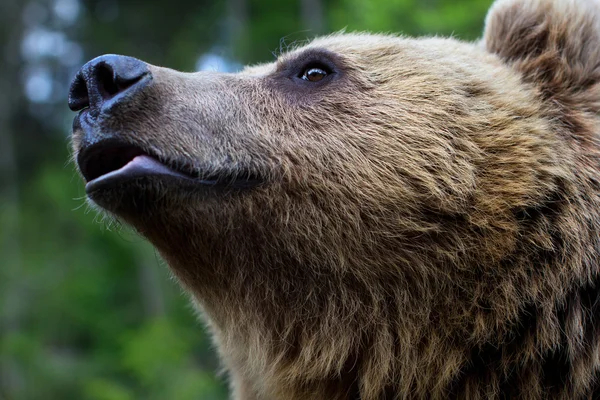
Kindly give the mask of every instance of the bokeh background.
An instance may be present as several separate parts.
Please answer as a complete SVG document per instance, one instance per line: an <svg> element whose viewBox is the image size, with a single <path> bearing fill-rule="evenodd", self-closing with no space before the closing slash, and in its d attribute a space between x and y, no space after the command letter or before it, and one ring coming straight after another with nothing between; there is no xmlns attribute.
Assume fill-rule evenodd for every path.
<svg viewBox="0 0 600 400"><path fill-rule="evenodd" d="M156 64L187 71L207 70L236 71L242 64L269 61L288 46L321 34L340 30L353 31L401 32L410 35L453 35L461 39L476 40L481 34L485 15L491 0L46 0L0 0L0 400L58 399L123 400L143 399L148 400L226 399L226 385L217 374L218 366L208 338L188 302L151 246L124 227L108 226L85 203L84 188L69 158L69 134L72 116L66 104L69 80L86 60L105 53L128 54Z"/></svg>

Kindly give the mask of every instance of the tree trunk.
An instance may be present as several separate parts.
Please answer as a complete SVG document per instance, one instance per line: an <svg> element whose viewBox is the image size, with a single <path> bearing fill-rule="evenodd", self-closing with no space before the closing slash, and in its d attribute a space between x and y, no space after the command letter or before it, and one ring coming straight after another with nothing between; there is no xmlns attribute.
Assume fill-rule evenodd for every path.
<svg viewBox="0 0 600 400"><path fill-rule="evenodd" d="M20 276L21 271L20 218L17 152L13 139L15 134L12 124L12 116L21 93L19 69L19 50L22 31L21 20L22 2L18 0L3 0L0 5L0 43L4 43L0 57L0 129L0 252L4 261L0 267L0 337L6 338L15 337L21 329L23 285ZM3 355L0 359L0 397L15 398L24 389L25 377L15 360Z"/></svg>

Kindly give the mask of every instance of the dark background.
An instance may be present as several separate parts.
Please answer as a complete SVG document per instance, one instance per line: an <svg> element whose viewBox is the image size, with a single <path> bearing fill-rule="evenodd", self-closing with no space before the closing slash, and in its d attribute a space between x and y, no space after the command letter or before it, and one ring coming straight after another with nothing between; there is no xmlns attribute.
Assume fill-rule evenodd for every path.
<svg viewBox="0 0 600 400"><path fill-rule="evenodd" d="M84 61L105 53L127 54L155 64L187 71L206 69L236 71L242 64L269 61L291 44L320 34L342 30L351 31L402 32L409 35L441 34L473 41L480 36L489 0L231 0L219 2L203 0L95 0L0 0L0 400L58 399L123 400L143 399L147 400L226 399L225 385L215 374L217 365L210 341L165 265L150 246L125 227L107 225L99 214L86 204L83 186L70 159L69 134L72 116L66 105L68 82Z"/></svg>

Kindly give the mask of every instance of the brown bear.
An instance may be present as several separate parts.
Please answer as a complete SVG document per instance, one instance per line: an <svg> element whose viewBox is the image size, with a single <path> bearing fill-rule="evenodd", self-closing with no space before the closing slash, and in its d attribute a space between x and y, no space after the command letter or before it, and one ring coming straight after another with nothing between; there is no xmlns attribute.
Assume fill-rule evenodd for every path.
<svg viewBox="0 0 600 400"><path fill-rule="evenodd" d="M72 147L90 199L107 212L134 227L154 244L207 320L237 400L291 399L562 398L590 398L600 396L600 5L592 0L498 0L489 11L483 41L472 43L440 38L407 38L387 35L339 34L321 38L281 55L276 62L247 68L239 73L181 73L122 56L106 55L86 63L72 84L69 102L75 112Z"/></svg>

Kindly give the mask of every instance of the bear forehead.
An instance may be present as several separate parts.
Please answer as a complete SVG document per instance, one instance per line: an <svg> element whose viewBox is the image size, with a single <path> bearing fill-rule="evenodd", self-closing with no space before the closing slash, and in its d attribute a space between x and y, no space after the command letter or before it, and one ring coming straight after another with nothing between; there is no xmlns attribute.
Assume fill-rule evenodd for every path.
<svg viewBox="0 0 600 400"><path fill-rule="evenodd" d="M444 78L440 83L452 85L453 81L449 77L484 80L510 79L515 75L497 56L486 51L482 42L473 43L463 42L450 38L430 37L412 38L395 35L360 33L337 33L330 35L316 38L305 45L294 47L279 55L276 61L268 63L244 67L240 74L259 77L274 74L281 65L301 60L302 53L323 51L338 57L340 62L358 72L385 74L387 76L398 76L416 73L439 76Z"/></svg>

